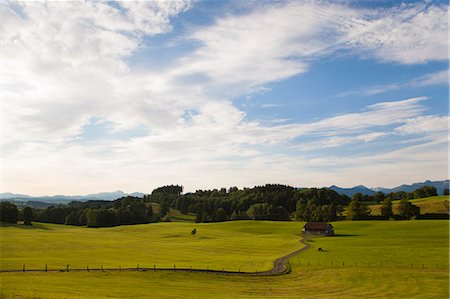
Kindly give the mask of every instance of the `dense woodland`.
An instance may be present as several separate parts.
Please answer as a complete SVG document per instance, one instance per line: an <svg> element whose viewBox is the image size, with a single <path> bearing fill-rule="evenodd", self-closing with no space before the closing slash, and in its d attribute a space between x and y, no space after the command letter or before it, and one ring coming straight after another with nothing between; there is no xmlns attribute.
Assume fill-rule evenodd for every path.
<svg viewBox="0 0 450 299"><path fill-rule="evenodd" d="M162 221L170 221L168 213L171 208L178 210L184 214L195 214L195 222L216 222L232 220L287 220L294 219L304 221L333 221L341 219L355 220L372 219L408 219L420 217L420 209L411 203L409 199L428 197L437 195L436 188L427 186L416 190L412 193L400 192L385 194L378 192L371 196L364 195L357 193L351 198L326 188L309 188L297 189L289 186L276 184L240 189L236 187L209 190L199 190L195 192L183 194L183 187L178 185L164 186L156 189L151 193L141 198L129 196L112 201L98 200L92 200L85 202L74 201L66 205L57 205L39 209L33 209L26 207L20 212L15 205L6 201L1 202L0 213L0 221L14 223L20 220L29 225L32 221L93 227L101 227L131 224L138 224ZM368 203L381 203L380 216L371 216ZM392 200L401 200L399 205L398 214L394 215L392 208ZM159 205L159 213L154 213L152 207L152 203ZM346 217L342 217L343 207L347 207Z"/></svg>

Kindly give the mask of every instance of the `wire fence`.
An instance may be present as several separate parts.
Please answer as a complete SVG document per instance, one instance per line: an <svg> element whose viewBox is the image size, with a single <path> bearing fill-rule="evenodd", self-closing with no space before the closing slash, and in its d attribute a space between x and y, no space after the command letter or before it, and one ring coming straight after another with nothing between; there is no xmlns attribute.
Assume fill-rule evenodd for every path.
<svg viewBox="0 0 450 299"><path fill-rule="evenodd" d="M368 268L387 268L410 269L450 269L450 264L445 264L447 265L436 263L420 263L416 262L412 263L400 262L386 262L354 261L341 261L330 260L326 261L297 261L290 264L294 266L311 267L336 268L353 267Z"/></svg>
<svg viewBox="0 0 450 299"><path fill-rule="evenodd" d="M88 265L84 268L72 268L69 264L64 267L50 267L46 265L42 268L29 268L24 264L21 269L6 269L0 270L0 272L7 273L16 272L95 272L118 271L118 272L125 271L159 271L182 272L198 272L213 273L224 274L247 275L277 275L285 273L287 271L281 271L284 273L275 273L271 270L265 271L261 271L257 270L253 271L241 271L241 269L228 269L224 268L220 269L213 269L208 267L202 268L195 268L191 266L187 267L178 267L174 264L173 267L159 267L155 264L151 267L143 267L138 264L134 267L124 267L120 266L116 267L104 267L101 264L100 267L92 267Z"/></svg>
<svg viewBox="0 0 450 299"><path fill-rule="evenodd" d="M123 267L119 265L118 267L103 267L103 265L93 267L88 265L84 268L72 267L68 264L64 267L60 267L54 266L50 267L46 264L43 268L31 268L23 264L21 269L0 269L0 273L16 272L98 272L113 271L117 272L126 271L148 271L191 272L213 273L220 274L247 275L259 275L257 276L286 274L290 272L292 267L303 269L312 268L321 268L325 269L330 268L386 268L409 269L429 269L450 270L450 265L423 263L406 263L372 262L367 261L363 262L335 261L332 260L328 261L301 261L289 262L285 269L278 272L274 271L274 269L262 271L255 269L255 271L236 269L225 268L215 269L207 267L203 268L196 268L191 266L187 267L177 267L175 263L172 267L154 265L150 266L142 266L139 264L133 267Z"/></svg>

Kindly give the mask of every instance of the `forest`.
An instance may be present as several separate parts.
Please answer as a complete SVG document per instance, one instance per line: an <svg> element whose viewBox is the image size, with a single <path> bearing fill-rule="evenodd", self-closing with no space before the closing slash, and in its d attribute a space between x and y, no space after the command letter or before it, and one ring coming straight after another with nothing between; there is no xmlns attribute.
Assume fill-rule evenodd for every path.
<svg viewBox="0 0 450 299"><path fill-rule="evenodd" d="M240 189L236 187L207 190L200 190L183 194L183 187L179 185L172 185L160 187L142 198L129 196L112 201L100 200L90 200L85 202L73 201L66 205L56 205L45 208L34 208L26 207L20 212L15 205L6 201L1 202L0 212L0 221L14 223L22 219L27 225L33 221L92 227L102 227L122 225L147 223L171 220L168 213L171 208L178 210L183 214L195 214L195 222L217 222L233 220L269 220L284 221L292 219L304 221L333 221L343 219L353 220L394 218L401 219L408 219L420 216L420 208L410 203L409 199L428 197L437 195L436 188L427 186L418 189L411 193L401 192L385 194L378 192L371 196L364 195L357 193L351 198L326 188L296 188L289 186L277 184L266 185ZM381 216L370 215L369 203L381 203ZM394 214L392 210L392 200L401 200L398 215ZM160 206L157 214L153 212L152 203ZM346 217L342 216L345 206L347 208Z"/></svg>

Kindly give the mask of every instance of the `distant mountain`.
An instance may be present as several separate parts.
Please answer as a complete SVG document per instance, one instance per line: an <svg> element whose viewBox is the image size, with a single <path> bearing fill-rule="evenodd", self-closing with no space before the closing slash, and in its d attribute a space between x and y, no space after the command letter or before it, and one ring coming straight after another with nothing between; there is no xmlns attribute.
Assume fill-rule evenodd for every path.
<svg viewBox="0 0 450 299"><path fill-rule="evenodd" d="M147 194L139 192L134 192L128 195L142 198Z"/></svg>
<svg viewBox="0 0 450 299"><path fill-rule="evenodd" d="M422 187L427 186L432 186L436 188L439 195L443 195L444 188L449 188L450 180L437 181L433 181L427 180L428 181L406 185L406 184L393 188L387 188L379 187L370 189L362 185L356 186L352 188L342 188L334 185L328 188L333 190L340 194L344 194L351 197L356 193L362 193L363 195L367 195L372 196L375 192L380 191L386 194L393 192L405 191L406 192L412 192Z"/></svg>
<svg viewBox="0 0 450 299"><path fill-rule="evenodd" d="M127 194L119 190L118 191L112 192L105 192L94 194L89 194L84 197L88 198L104 200L114 200L122 197L127 196Z"/></svg>
<svg viewBox="0 0 450 299"><path fill-rule="evenodd" d="M31 196L20 194L15 194L8 192L4 193L0 193L0 199L4 199L17 198L31 198Z"/></svg>
<svg viewBox="0 0 450 299"><path fill-rule="evenodd" d="M350 188L341 188L337 186L333 185L334 186L330 186L329 189L333 190L342 195L343 194L348 196L351 197L355 194L357 193L361 193L364 195L368 195L370 196L374 194L375 192L372 190L362 185L357 186Z"/></svg>
<svg viewBox="0 0 450 299"><path fill-rule="evenodd" d="M392 192L397 192L401 191L410 192L416 191L415 190L425 186L432 186L436 188L439 195L443 195L443 193L444 189L449 188L449 186L450 180L437 181L433 181L427 180L428 181L407 185L405 184L391 189L387 188L375 188L372 190L379 191L380 191L386 194Z"/></svg>
<svg viewBox="0 0 450 299"><path fill-rule="evenodd" d="M119 190L114 192L105 192L93 194L83 195L68 196L64 195L46 196L33 196L18 194L8 193L0 193L0 200L11 200L17 202L25 202L29 201L40 202L55 204L65 204L74 201L102 200L109 200L111 201L129 195ZM130 194L132 196L143 197L145 193L135 192Z"/></svg>

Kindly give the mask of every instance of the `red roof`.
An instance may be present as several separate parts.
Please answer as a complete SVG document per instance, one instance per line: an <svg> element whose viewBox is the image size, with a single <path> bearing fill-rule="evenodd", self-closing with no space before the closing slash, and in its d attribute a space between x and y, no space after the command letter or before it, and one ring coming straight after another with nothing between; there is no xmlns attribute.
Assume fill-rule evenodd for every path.
<svg viewBox="0 0 450 299"><path fill-rule="evenodd" d="M327 223L328 222L309 222L304 225L304 229L309 230L326 230L329 224L332 228L332 225Z"/></svg>

